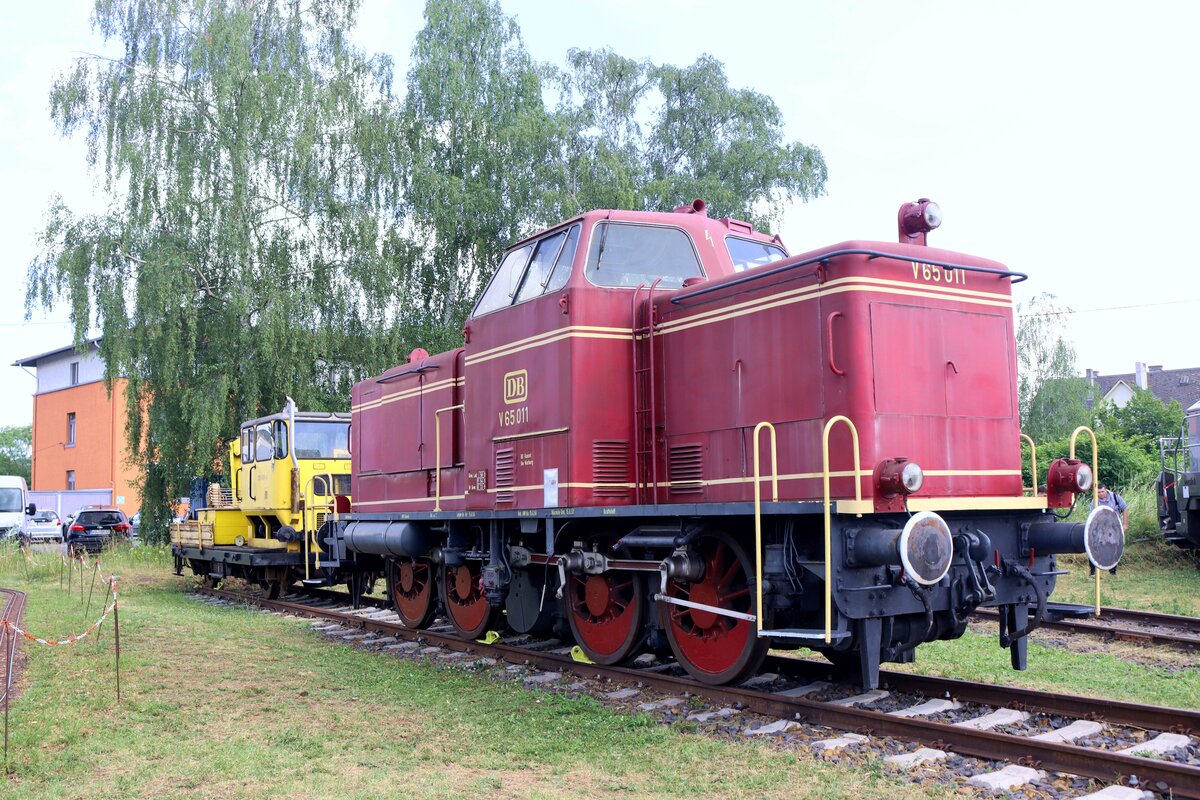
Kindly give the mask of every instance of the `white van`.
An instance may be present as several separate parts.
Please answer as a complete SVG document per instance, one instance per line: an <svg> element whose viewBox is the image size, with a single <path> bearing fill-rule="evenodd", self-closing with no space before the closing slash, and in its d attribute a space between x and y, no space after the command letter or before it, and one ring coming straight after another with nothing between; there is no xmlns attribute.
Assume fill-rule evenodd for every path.
<svg viewBox="0 0 1200 800"><path fill-rule="evenodd" d="M27 484L22 476L0 476L0 539L15 538L26 532L28 517L37 512L35 506L27 504Z"/></svg>

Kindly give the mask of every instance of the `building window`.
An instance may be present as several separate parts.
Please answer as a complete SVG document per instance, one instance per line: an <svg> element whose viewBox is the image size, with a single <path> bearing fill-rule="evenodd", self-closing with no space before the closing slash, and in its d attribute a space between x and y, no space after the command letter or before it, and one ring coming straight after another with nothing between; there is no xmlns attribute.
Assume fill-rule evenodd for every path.
<svg viewBox="0 0 1200 800"><path fill-rule="evenodd" d="M78 385L79 381L79 361L70 362L70 386Z"/></svg>
<svg viewBox="0 0 1200 800"><path fill-rule="evenodd" d="M76 443L76 415L73 411L67 414L67 430L66 447L74 447Z"/></svg>
<svg viewBox="0 0 1200 800"><path fill-rule="evenodd" d="M68 470L66 474L67 490L70 491L75 491L75 470Z"/></svg>

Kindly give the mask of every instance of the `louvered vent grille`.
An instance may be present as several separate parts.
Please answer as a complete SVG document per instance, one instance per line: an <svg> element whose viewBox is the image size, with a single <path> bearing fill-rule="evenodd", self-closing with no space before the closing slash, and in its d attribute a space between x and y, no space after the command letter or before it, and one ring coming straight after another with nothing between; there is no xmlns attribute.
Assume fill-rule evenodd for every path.
<svg viewBox="0 0 1200 800"><path fill-rule="evenodd" d="M496 503L512 503L515 499L515 464L513 447L496 449L495 462Z"/></svg>
<svg viewBox="0 0 1200 800"><path fill-rule="evenodd" d="M669 452L669 474L671 486L670 490L672 494L694 494L703 492L703 446L697 443L672 446Z"/></svg>
<svg viewBox="0 0 1200 800"><path fill-rule="evenodd" d="M608 440L593 442L593 480L596 485L594 489L594 496L598 498L609 498L620 499L629 497L631 487L627 485L630 481L630 447L627 441Z"/></svg>

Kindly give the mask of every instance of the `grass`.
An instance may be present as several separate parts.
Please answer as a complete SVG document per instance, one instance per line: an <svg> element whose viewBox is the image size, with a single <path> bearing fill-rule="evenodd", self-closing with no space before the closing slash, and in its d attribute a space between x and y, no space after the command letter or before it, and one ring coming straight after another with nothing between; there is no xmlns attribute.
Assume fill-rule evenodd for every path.
<svg viewBox="0 0 1200 800"><path fill-rule="evenodd" d="M1010 668L1008 651L1000 649L996 637L973 629L957 640L932 642L918 647L916 664L908 665L886 665L887 669L1043 690L1190 709L1200 708L1200 670L1193 666L1183 669L1166 666L1150 666L1132 663L1120 653L1078 652L1051 647L1031 639L1028 648L1028 666L1026 671L1016 672Z"/></svg>
<svg viewBox="0 0 1200 800"><path fill-rule="evenodd" d="M1200 708L1200 667L1180 669L1169 663L1156 667L1132 663L1129 656L1139 653L1138 646L1096 642L1099 652L1073 652L1038 643L1036 632L1029 646L1028 669L1022 673L1010 670L1008 652L1000 649L996 638L976 631L991 629L975 626L960 640L929 643L917 649L917 663L909 667L888 666L922 673L1186 708ZM1130 542L1116 575L1101 575L1101 605L1148 610L1200 617L1200 564L1190 554L1169 543L1158 534L1152 493L1130 493ZM1092 605L1096 587L1085 556L1059 556L1058 566L1069 573L1059 577L1052 601ZM1077 508L1075 513L1081 521L1086 515Z"/></svg>
<svg viewBox="0 0 1200 800"><path fill-rule="evenodd" d="M919 786L905 782L873 761L857 766L820 760L805 753L693 735L686 724L663 727L647 716L618 714L587 698L573 699L497 681L490 674L452 671L334 645L295 620L197 603L180 589L187 582L169 575L169 560L162 549L138 548L115 555L103 567L121 575L122 701L114 702L111 628L98 640L61 648L29 646L21 693L14 706L5 798L198 797L456 797L467 793L491 797L921 797L953 794L953 786ZM1181 707L1200 708L1200 670L1138 665L1114 653L1075 653L1031 642L1028 672L1015 673L993 637L971 632L958 641L924 644L914 665L892 668ZM1131 546L1130 557L1116 577L1104 576L1105 603L1126 605L1177 597L1175 612L1191 609L1200 588L1200 574L1159 543ZM0 548L0 584L29 592L25 628L54 638L86 628L79 595L59 588L58 562L42 552L27 579L24 563L11 548ZM1058 597L1083 602L1089 587L1084 563L1064 561L1073 573L1064 577Z"/></svg>
<svg viewBox="0 0 1200 800"><path fill-rule="evenodd" d="M656 724L649 716L617 714L592 701L527 690L484 674L451 671L332 644L300 622L243 610L210 607L185 596L162 550L142 548L117 555L103 566L121 574L122 700L114 701L112 631L98 640L61 648L28 646L22 693L14 704L5 800L70 797L455 797L469 794L497 797L925 797L932 790L907 783L872 763L859 767L825 762L803 753L697 736ZM85 627L79 596L59 588L58 563L43 552L27 580L24 565L11 550L0 550L0 584L30 593L24 627L54 638Z"/></svg>

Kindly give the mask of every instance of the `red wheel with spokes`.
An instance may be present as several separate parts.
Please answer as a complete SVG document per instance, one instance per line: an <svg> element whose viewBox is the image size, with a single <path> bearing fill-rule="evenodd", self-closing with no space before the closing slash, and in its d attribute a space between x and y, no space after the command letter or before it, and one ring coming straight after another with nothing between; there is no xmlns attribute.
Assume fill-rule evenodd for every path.
<svg viewBox="0 0 1200 800"><path fill-rule="evenodd" d="M768 650L768 640L757 637L755 622L700 609L662 603L660 611L672 651L682 666L699 681L713 685L737 682L753 674L761 664ZM702 579L693 583L667 582L667 596L745 614L754 614L756 605L752 585L753 566L744 549L727 533L714 531L703 534L693 546L705 565Z"/></svg>
<svg viewBox="0 0 1200 800"><path fill-rule="evenodd" d="M572 575L568 577L567 597L569 609L569 624L580 647L591 660L603 665L617 664L631 656L640 640L642 632L645 603L644 580L636 573L614 571L591 575Z"/></svg>
<svg viewBox="0 0 1200 800"><path fill-rule="evenodd" d="M430 562L423 559L400 558L389 562L387 577L388 592L395 610L404 625L410 628L423 629L432 621L435 609L434 596L434 571Z"/></svg>
<svg viewBox="0 0 1200 800"><path fill-rule="evenodd" d="M482 587L481 563L477 561L466 561L461 565L445 567L440 585L440 594L450 622L462 637L470 639L478 638L491 627L494 615Z"/></svg>

